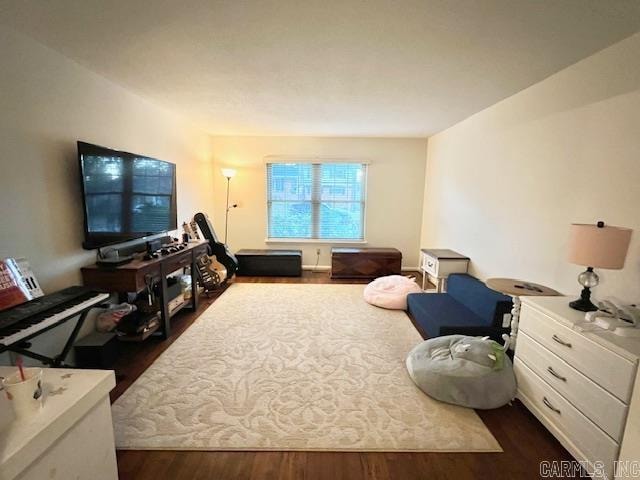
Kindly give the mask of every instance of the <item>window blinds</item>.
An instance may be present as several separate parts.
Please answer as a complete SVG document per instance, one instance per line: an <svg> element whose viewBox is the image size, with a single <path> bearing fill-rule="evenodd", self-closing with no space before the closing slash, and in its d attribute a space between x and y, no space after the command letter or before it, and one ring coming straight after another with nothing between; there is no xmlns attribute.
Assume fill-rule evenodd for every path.
<svg viewBox="0 0 640 480"><path fill-rule="evenodd" d="M366 181L367 165L363 163L340 163L334 161L326 163L267 163L268 225L268 237L274 239L364 240L364 221L366 197Z"/></svg>

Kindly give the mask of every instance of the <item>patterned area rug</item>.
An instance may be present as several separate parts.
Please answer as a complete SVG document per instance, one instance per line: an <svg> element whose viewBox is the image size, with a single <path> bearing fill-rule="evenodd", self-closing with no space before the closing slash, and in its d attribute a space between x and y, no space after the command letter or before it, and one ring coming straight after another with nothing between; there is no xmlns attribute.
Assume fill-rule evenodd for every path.
<svg viewBox="0 0 640 480"><path fill-rule="evenodd" d="M500 446L473 410L440 403L423 394L410 380L404 365L406 355L421 339L404 312L383 310L366 304L362 299L363 285L255 284L234 284L173 343L113 405L113 413L117 447L121 449L262 450L383 451L501 451Z"/></svg>

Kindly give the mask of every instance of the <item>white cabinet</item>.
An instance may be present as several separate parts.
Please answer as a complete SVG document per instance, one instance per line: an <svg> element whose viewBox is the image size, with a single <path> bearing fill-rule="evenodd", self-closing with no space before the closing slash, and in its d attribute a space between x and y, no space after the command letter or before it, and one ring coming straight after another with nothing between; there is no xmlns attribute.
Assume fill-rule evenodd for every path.
<svg viewBox="0 0 640 480"><path fill-rule="evenodd" d="M426 279L428 275L436 279L437 292L443 291L443 283L450 274L455 273L466 273L468 269L469 258L451 250L445 249L421 249L421 268L423 275L423 279L422 288L425 289Z"/></svg>
<svg viewBox="0 0 640 480"><path fill-rule="evenodd" d="M105 480L117 480L118 476L109 393L115 385L114 371L45 368L43 375L44 402L41 411L30 420L16 420L7 417L0 433L0 480L78 479ZM15 368L0 367L0 376L14 373Z"/></svg>
<svg viewBox="0 0 640 480"><path fill-rule="evenodd" d="M628 414L640 353L640 341L621 337L602 331L583 331L584 313L569 308L569 297L523 297L518 340L515 351L514 369L518 384L518 397L527 407L556 437L577 460L588 462L590 474L598 478L613 478L614 463L618 458L623 435L629 418Z"/></svg>

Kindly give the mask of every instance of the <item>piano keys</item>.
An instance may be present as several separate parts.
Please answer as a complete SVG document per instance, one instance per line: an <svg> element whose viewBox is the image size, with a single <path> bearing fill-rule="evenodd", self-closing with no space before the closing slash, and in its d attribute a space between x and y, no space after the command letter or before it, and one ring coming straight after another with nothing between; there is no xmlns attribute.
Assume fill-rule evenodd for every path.
<svg viewBox="0 0 640 480"><path fill-rule="evenodd" d="M55 366L61 365L68 352L73 344L88 311L92 308L104 302L109 298L109 294L93 290L86 287L73 286L52 294L43 296L13 307L0 313L0 353L4 351L11 351L35 358L45 363ZM54 358L50 358L30 351L23 347L24 342L79 315L77 323L61 354Z"/></svg>

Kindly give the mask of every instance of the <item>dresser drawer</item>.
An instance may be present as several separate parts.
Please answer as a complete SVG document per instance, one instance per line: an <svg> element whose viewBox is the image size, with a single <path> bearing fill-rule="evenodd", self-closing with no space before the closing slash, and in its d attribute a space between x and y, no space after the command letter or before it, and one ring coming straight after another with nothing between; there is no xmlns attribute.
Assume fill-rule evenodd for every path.
<svg viewBox="0 0 640 480"><path fill-rule="evenodd" d="M589 378L624 402L628 404L635 371L635 364L621 357L615 353L592 341L572 329L560 324L552 318L528 305L524 304L521 311L519 330L538 342Z"/></svg>
<svg viewBox="0 0 640 480"><path fill-rule="evenodd" d="M610 475L613 471L613 461L617 458L619 444L614 441L574 407L563 397L532 371L520 360L516 358L514 364L514 369L518 384L518 395L521 399L540 419L550 429L559 431L561 440L569 441L569 445L565 444L566 448L579 459L587 459L592 462L599 461L604 463L606 472Z"/></svg>
<svg viewBox="0 0 640 480"><path fill-rule="evenodd" d="M621 440L628 408L625 404L569 365L523 332L519 334L516 350L516 357L563 396L587 417L618 442Z"/></svg>

